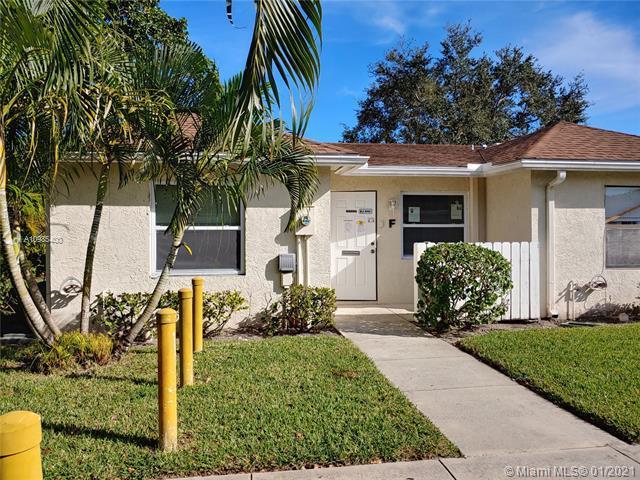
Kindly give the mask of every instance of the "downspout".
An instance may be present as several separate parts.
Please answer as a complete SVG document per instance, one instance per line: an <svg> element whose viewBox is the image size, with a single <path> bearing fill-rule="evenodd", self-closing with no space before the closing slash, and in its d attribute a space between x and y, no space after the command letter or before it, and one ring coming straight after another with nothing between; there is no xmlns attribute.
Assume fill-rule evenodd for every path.
<svg viewBox="0 0 640 480"><path fill-rule="evenodd" d="M298 264L297 268L296 283L300 285L304 285L304 278L305 264L303 255L302 240L301 235L296 235L296 242L297 260Z"/></svg>
<svg viewBox="0 0 640 480"><path fill-rule="evenodd" d="M309 240L310 236L306 235L304 237L304 286L310 286L310 261L309 244Z"/></svg>
<svg viewBox="0 0 640 480"><path fill-rule="evenodd" d="M547 313L550 318L558 318L558 313L554 302L555 294L555 217L555 187L566 181L566 171L560 169L553 180L547 184L546 189L546 252L547 274Z"/></svg>

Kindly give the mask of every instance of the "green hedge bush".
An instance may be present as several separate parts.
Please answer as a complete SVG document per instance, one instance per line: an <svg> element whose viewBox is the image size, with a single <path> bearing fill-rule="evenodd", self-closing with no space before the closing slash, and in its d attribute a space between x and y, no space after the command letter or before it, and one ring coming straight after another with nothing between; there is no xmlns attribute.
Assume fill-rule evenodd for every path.
<svg viewBox="0 0 640 480"><path fill-rule="evenodd" d="M335 322L334 316L336 309L336 297L334 289L321 287L311 287L299 285L293 285L285 291L277 301L272 303L262 312L261 319L267 334L281 334L314 332L333 327Z"/></svg>
<svg viewBox="0 0 640 480"><path fill-rule="evenodd" d="M124 293L116 295L108 291L100 294L92 307L92 316L97 324L108 334L117 341L127 333L143 310L150 296L150 293ZM245 298L237 291L231 290L203 293L203 330L205 338L218 335L234 313L248 308ZM172 308L178 311L179 301L178 291L167 291L161 298L158 306ZM155 322L151 321L143 329L136 340L140 342L146 341L155 336L156 329Z"/></svg>
<svg viewBox="0 0 640 480"><path fill-rule="evenodd" d="M418 322L425 327L438 331L444 331L453 327L463 328L478 324L490 323L505 313L507 306L503 298L512 287L510 263L498 252L479 246L467 243L442 243L427 248L418 262L416 280L420 295L415 316Z"/></svg>

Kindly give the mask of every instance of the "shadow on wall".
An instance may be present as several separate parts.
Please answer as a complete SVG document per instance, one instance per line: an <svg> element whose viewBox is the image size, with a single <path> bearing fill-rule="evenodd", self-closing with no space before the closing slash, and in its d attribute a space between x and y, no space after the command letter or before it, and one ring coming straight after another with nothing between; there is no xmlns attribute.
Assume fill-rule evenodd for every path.
<svg viewBox="0 0 640 480"><path fill-rule="evenodd" d="M640 305L631 303L621 304L609 302L595 305L578 317L581 320L590 320L611 323L617 323L636 322L640 321Z"/></svg>
<svg viewBox="0 0 640 480"><path fill-rule="evenodd" d="M560 300L564 300L566 307L566 317L569 319L574 319L609 322L615 323L633 321L640 321L640 304L634 303L620 303L612 302L610 297L607 292L608 285L606 279L600 275L596 275L591 281L583 285L578 285L574 282L569 282L560 295ZM582 313L575 315L577 305Z"/></svg>
<svg viewBox="0 0 640 480"><path fill-rule="evenodd" d="M61 283L58 289L51 289L51 310L64 308L69 305L72 301L80 295L82 291L82 282L74 277L66 277Z"/></svg>
<svg viewBox="0 0 640 480"><path fill-rule="evenodd" d="M295 236L293 232L285 232L289 217L289 213L285 212L280 217L280 228L279 233L275 236L274 241L277 247L275 248L273 257L265 264L264 273L265 282L270 283L270 290L276 295L281 294L283 290L278 265L278 254L283 253L295 253L296 249L295 242Z"/></svg>
<svg viewBox="0 0 640 480"><path fill-rule="evenodd" d="M82 289L82 282L74 277L66 277L61 283L58 289L52 289L50 293L50 306L52 311L63 309L69 305L73 301L81 295ZM78 312L71 321L64 325L64 329L74 328L79 325L80 318L80 313Z"/></svg>

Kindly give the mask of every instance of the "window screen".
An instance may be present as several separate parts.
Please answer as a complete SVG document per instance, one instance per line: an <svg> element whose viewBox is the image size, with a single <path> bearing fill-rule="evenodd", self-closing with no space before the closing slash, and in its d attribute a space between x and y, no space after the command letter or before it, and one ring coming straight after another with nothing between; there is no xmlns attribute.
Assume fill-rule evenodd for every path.
<svg viewBox="0 0 640 480"><path fill-rule="evenodd" d="M243 239L243 232L241 218L241 209L234 207L214 192L205 197L202 207L194 220L185 233L183 241L191 250L191 254L185 249L180 249L173 270L180 271L222 271L237 272L241 270L242 260L241 256ZM176 200L176 187L171 185L155 185L154 189L155 205L155 230L154 237L156 257L155 262L155 267L158 272L163 268L165 260L171 246L171 233L165 233L174 211Z"/></svg>
<svg viewBox="0 0 640 480"><path fill-rule="evenodd" d="M408 257L413 255L413 244L421 242L459 242L464 241L464 224L465 220L464 203L464 195L423 195L405 194L402 200L402 227L403 231L402 252L403 256Z"/></svg>
<svg viewBox="0 0 640 480"><path fill-rule="evenodd" d="M605 187L605 203L606 263L607 267L640 267L640 187L616 186Z"/></svg>

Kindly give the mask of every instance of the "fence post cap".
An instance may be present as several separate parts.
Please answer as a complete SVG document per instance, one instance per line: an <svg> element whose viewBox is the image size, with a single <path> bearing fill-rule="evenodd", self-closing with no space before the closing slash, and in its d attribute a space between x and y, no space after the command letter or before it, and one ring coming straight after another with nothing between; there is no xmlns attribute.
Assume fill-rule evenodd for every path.
<svg viewBox="0 0 640 480"><path fill-rule="evenodd" d="M193 293L191 289L189 288L182 288L180 289L179 290L179 297L182 298L191 298L193 297Z"/></svg>
<svg viewBox="0 0 640 480"><path fill-rule="evenodd" d="M170 308L164 308L156 313L158 324L168 324L177 322L177 315L176 311Z"/></svg>
<svg viewBox="0 0 640 480"><path fill-rule="evenodd" d="M38 414L28 411L13 411L0 416L0 457L17 454L35 447L40 444L42 439L41 424L41 418Z"/></svg>
<svg viewBox="0 0 640 480"><path fill-rule="evenodd" d="M199 286L204 284L204 279L201 277L195 277L193 278L192 279L192 283L195 287L197 285Z"/></svg>

